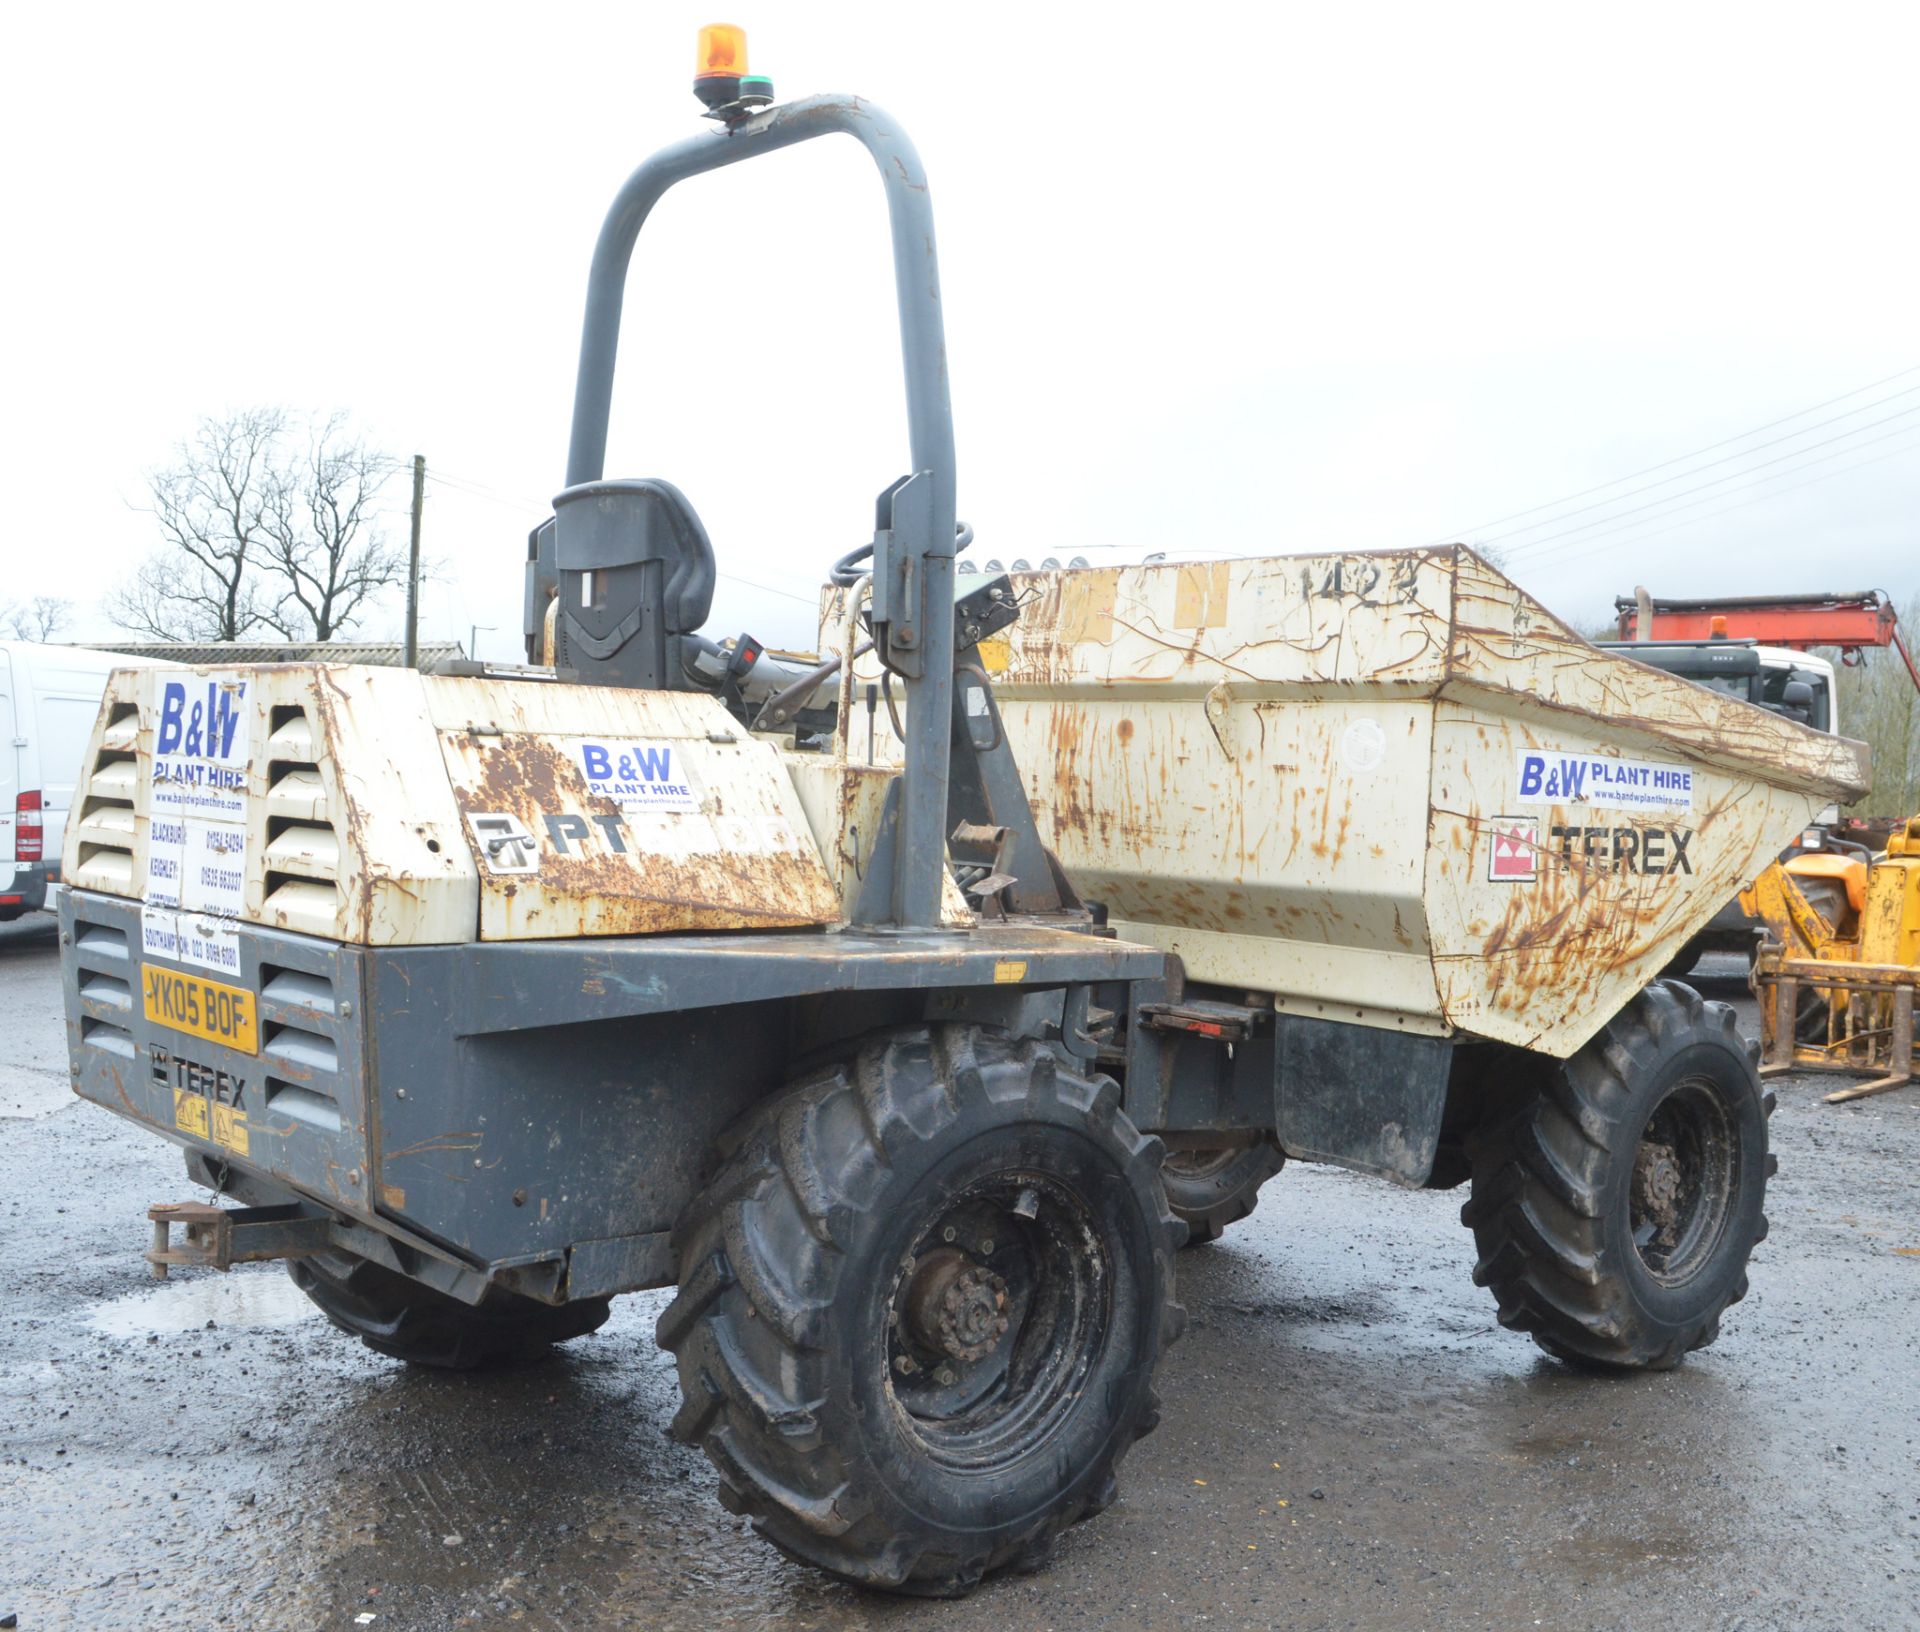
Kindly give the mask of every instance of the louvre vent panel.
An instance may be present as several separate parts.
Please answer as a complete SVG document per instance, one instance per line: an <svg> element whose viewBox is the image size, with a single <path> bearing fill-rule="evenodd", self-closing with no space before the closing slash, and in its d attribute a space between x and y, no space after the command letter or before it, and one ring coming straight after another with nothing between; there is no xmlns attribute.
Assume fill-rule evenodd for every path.
<svg viewBox="0 0 1920 1632"><path fill-rule="evenodd" d="M284 824L266 847L266 863L270 873L284 873L312 880L330 882L337 878L339 861L338 840L331 826L307 822Z"/></svg>

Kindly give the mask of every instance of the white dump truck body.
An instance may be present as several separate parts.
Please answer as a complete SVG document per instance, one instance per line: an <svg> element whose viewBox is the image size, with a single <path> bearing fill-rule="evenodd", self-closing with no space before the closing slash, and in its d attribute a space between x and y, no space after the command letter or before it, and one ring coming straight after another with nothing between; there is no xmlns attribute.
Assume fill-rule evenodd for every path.
<svg viewBox="0 0 1920 1632"><path fill-rule="evenodd" d="M1595 648L1470 550L1452 547L1412 552L1229 560L1015 575L1028 604L1004 640L981 649L1041 827L1085 897L1104 903L1119 934L1179 954L1190 978L1270 996L1280 1009L1414 1032L1473 1034L1566 1057L1655 976L1669 956L1829 802L1854 798L1869 784L1865 748Z"/></svg>
<svg viewBox="0 0 1920 1632"><path fill-rule="evenodd" d="M823 927L844 923L877 819L887 771L782 751L740 727L716 700L694 694L476 677L439 677L391 667L289 664L197 669L122 669L108 682L65 837L66 879L78 888L141 901L147 950L217 972L235 957L232 925L253 924L364 946L436 945L667 932ZM950 885L946 919L971 923L972 913Z"/></svg>

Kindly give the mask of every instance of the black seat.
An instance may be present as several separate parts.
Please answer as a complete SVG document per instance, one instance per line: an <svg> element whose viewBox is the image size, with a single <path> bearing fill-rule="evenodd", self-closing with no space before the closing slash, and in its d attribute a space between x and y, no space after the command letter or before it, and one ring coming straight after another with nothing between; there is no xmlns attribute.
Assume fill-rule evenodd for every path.
<svg viewBox="0 0 1920 1632"><path fill-rule="evenodd" d="M695 633L708 618L717 577L714 553L705 528L681 490L662 479L587 482L562 492L555 500L554 562L561 605L556 634L556 662L595 682L654 688L685 687L678 637Z"/></svg>

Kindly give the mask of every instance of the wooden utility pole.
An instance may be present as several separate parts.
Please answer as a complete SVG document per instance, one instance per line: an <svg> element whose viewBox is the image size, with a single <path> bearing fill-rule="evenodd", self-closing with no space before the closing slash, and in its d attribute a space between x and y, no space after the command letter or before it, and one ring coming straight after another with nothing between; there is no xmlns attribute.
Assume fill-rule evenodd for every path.
<svg viewBox="0 0 1920 1632"><path fill-rule="evenodd" d="M412 465L413 478L409 561L406 606L404 656L405 667L414 668L418 667L418 598L425 473L425 456L415 454Z"/></svg>

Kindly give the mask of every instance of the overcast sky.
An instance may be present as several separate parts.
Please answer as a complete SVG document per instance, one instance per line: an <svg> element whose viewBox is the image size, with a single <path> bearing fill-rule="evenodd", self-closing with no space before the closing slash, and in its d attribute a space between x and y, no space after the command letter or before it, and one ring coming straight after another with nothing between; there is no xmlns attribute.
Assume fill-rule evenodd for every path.
<svg viewBox="0 0 1920 1632"><path fill-rule="evenodd" d="M981 559L1288 552L1492 539L1521 583L1585 628L1639 581L1662 593L1920 586L1920 325L1914 7L1158 6L784 4L732 11L781 96L855 90L899 116L926 160L937 208L964 515ZM428 457L427 549L448 567L425 597L426 638L479 636L485 656L517 656L524 535L561 485L585 271L602 212L626 173L657 147L703 128L689 85L701 6L263 5L15 7L0 116L5 362L0 424L10 534L0 595L66 594L86 609L155 542L142 478L203 415L257 403L351 412L393 452ZM630 287L608 473L673 479L704 516L725 574L709 632L811 645L814 595L829 559L869 535L873 495L906 467L883 200L859 148L826 141L691 183L668 197L642 238ZM1681 462L1509 523L1498 519L1678 458Z"/></svg>

